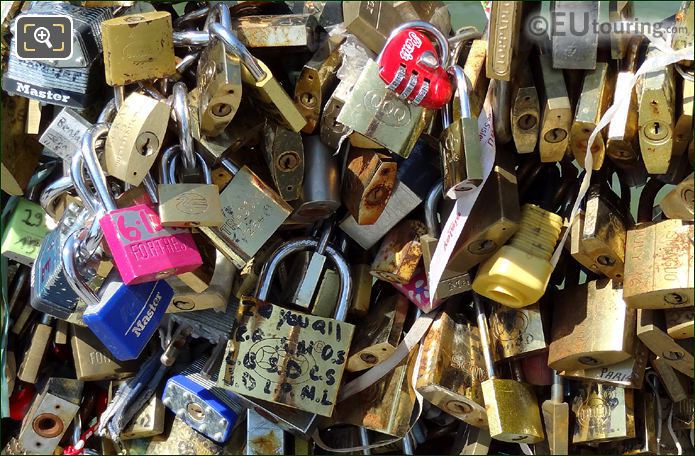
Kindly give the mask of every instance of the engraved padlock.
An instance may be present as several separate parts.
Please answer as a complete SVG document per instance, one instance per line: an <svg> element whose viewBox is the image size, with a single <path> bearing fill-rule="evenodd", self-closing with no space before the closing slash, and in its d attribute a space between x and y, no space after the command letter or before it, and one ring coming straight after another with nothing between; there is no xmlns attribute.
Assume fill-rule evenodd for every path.
<svg viewBox="0 0 695 456"><path fill-rule="evenodd" d="M217 385L242 395L288 406L294 409L311 412L323 416L330 416L336 401L339 386L345 366L354 326L343 322L348 310L352 289L348 265L340 253L331 245L326 246L326 253L340 273L340 288L339 300L333 319L318 317L285 309L267 302L272 280L279 265L289 254L303 250L318 248L318 240L310 238L301 238L282 244L264 266L255 296L242 298L238 313L236 330L229 342Z"/></svg>
<svg viewBox="0 0 695 456"><path fill-rule="evenodd" d="M149 205L141 204L128 208L118 209L106 184L106 179L96 156L95 141L109 130L104 124L97 124L84 135L82 145L82 154L91 178L106 214L99 216L99 222L116 265L125 284L135 284L151 281L194 270L203 263L190 233L183 229L167 228L162 226L158 215Z"/></svg>
<svg viewBox="0 0 695 456"><path fill-rule="evenodd" d="M380 78L387 84L388 89L393 91L416 106L421 106L431 109L439 109L449 101L453 92L451 83L446 73L448 65L449 53L448 42L440 30L428 22L420 21L412 21L401 24L392 31L377 60ZM439 48L437 53L429 37L435 38Z"/></svg>
<svg viewBox="0 0 695 456"><path fill-rule="evenodd" d="M490 5L488 38L486 65L486 74L488 78L497 80L510 81L511 79L514 58L518 57L517 53L520 37L521 20L523 13L523 4L515 2L502 2Z"/></svg>
<svg viewBox="0 0 695 456"><path fill-rule="evenodd" d="M419 238L427 232L425 225L420 220L406 220L397 225L385 236L372 264L371 274L381 280L398 283L407 283L411 281L422 256L422 246Z"/></svg>
<svg viewBox="0 0 695 456"><path fill-rule="evenodd" d="M572 443L594 443L631 438L635 436L634 404L633 390L589 382L578 384L574 391L575 395L572 401L572 410L575 414L576 418L572 439Z"/></svg>

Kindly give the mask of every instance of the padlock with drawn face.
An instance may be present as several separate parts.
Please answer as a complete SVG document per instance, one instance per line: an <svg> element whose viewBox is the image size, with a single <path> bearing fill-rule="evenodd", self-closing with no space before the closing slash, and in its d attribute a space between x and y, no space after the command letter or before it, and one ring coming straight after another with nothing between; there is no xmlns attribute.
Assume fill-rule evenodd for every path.
<svg viewBox="0 0 695 456"><path fill-rule="evenodd" d="M194 270L203 263L190 233L182 229L166 228L162 226L159 216L149 205L141 204L118 210L108 188L104 174L99 164L95 148L96 140L108 132L108 127L103 124L97 124L84 135L82 145L82 154L103 209L97 216L115 263L125 284L135 284L151 281Z"/></svg>
<svg viewBox="0 0 695 456"><path fill-rule="evenodd" d="M276 250L265 265L254 297L243 297L237 315L237 327L229 342L217 384L251 400L263 400L324 416L330 416L337 399L338 390L346 363L354 326L344 322L348 310L352 288L348 265L340 253L331 245L326 246L326 254L336 266L340 275L340 291L338 304L333 318L318 317L282 308L267 301L273 277L280 263L290 254L299 251L318 248L318 240L311 238L301 238L284 243Z"/></svg>

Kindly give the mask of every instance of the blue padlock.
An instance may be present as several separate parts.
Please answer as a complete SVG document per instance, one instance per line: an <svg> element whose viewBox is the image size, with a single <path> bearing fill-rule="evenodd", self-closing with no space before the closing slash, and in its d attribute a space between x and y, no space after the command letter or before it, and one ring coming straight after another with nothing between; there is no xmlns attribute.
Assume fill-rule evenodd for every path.
<svg viewBox="0 0 695 456"><path fill-rule="evenodd" d="M216 381L205 377L200 373L206 362L207 358L201 358L181 373L173 376L167 380L161 401L189 426L216 442L223 443L228 440L240 416L244 416L244 408L240 403L236 394L216 386Z"/></svg>
<svg viewBox="0 0 695 456"><path fill-rule="evenodd" d="M108 276L97 297L85 283L77 271L77 256L71 253L76 251L77 235L82 232L78 231L69 236L63 249L62 261L69 284L88 305L83 315L83 321L118 361L136 359L157 329L174 295L173 289L163 280L128 286L123 284L115 270Z"/></svg>

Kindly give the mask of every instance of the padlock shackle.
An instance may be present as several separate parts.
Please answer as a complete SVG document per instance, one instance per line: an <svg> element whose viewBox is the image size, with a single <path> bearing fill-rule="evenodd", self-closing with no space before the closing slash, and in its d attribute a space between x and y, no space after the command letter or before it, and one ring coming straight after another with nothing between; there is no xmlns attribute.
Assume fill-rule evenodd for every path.
<svg viewBox="0 0 695 456"><path fill-rule="evenodd" d="M39 199L39 203L46 213L53 219L57 219L56 212L55 203L57 199L74 188L74 184L72 178L68 175L49 183L43 190Z"/></svg>
<svg viewBox="0 0 695 456"><path fill-rule="evenodd" d="M77 267L78 257L77 253L79 244L78 237L80 230L76 230L70 234L66 240L61 252L61 259L64 270L64 275L69 285L80 298L88 305L97 305L100 301L91 288L87 285L79 272Z"/></svg>
<svg viewBox="0 0 695 456"><path fill-rule="evenodd" d="M223 158L220 160L220 164L228 171L234 176L240 171L240 167L238 166L228 158Z"/></svg>
<svg viewBox="0 0 695 456"><path fill-rule="evenodd" d="M452 46L450 54L449 61L452 64L458 64L458 60L461 52L465 44L470 41L482 38L483 37L483 33L473 26L466 26L457 30L454 36L448 38L449 45Z"/></svg>
<svg viewBox="0 0 695 456"><path fill-rule="evenodd" d="M553 371L553 382L551 388L551 401L555 403L559 403L563 402L564 397L563 386L563 379L557 371Z"/></svg>
<svg viewBox="0 0 695 456"><path fill-rule="evenodd" d="M186 30L188 31L174 31L172 35L173 37L173 45L176 47L205 47L210 41L211 37L209 31Z"/></svg>
<svg viewBox="0 0 695 456"><path fill-rule="evenodd" d="M460 116L463 120L472 117L470 104L468 79L463 70L459 65L452 65L448 71L454 78L457 87L456 93L458 97L460 105Z"/></svg>
<svg viewBox="0 0 695 456"><path fill-rule="evenodd" d="M494 379L496 376L494 366L494 361L490 344L488 325L485 311L482 303L482 299L480 295L474 292L473 295L474 308L480 336L481 346L487 373L489 379Z"/></svg>
<svg viewBox="0 0 695 456"><path fill-rule="evenodd" d="M430 190L425 201L425 222L429 235L436 237L438 237L440 233L439 226L437 219L437 211L440 200L441 201L443 193L443 183L442 179L439 179Z"/></svg>
<svg viewBox="0 0 695 456"><path fill-rule="evenodd" d="M209 30L209 25L214 22L216 22L220 24L227 29L230 30L232 29L232 23L230 11L227 5L223 3L217 3L210 9L207 15L203 30Z"/></svg>
<svg viewBox="0 0 695 456"><path fill-rule="evenodd" d="M173 99L172 108L174 112L177 124L177 131L182 152L184 169L188 172L192 173L195 169L195 155L193 139L190 126L190 116L187 95L188 93L186 85L182 82L177 82L173 87Z"/></svg>
<svg viewBox="0 0 695 456"><path fill-rule="evenodd" d="M81 147L81 153L73 155L73 161L71 164L71 171L76 188L83 200L88 201L90 192L86 189L86 185L80 189L80 180L82 167L78 162L83 161L86 167L99 200L101 204L96 206L92 212L97 213L101 207L107 212L118 209L112 196L104 173L99 162L96 150L96 142L100 137L108 134L109 128L108 124L98 123L87 129L82 138ZM84 195L80 192L84 190Z"/></svg>
<svg viewBox="0 0 695 456"><path fill-rule="evenodd" d="M211 171L209 167L204 160L201 154L195 153L199 165L202 170L203 179L203 183L207 185L212 185L212 180ZM177 183L176 180L176 168L178 164L178 159L181 154L174 154L171 158L168 171L168 180L173 184Z"/></svg>
<svg viewBox="0 0 695 456"><path fill-rule="evenodd" d="M443 33L434 25L428 22L420 20L416 20L403 23L394 29L393 29L388 38L387 42L395 38L402 31L409 28L413 28L421 31L428 32L431 38L434 38L437 43L440 56L440 65L444 68L448 68L449 58L450 53L449 48L449 42ZM381 61L382 56L380 52L377 61Z"/></svg>
<svg viewBox="0 0 695 456"><path fill-rule="evenodd" d="M255 295L256 299L263 301L267 301L274 275L281 262L290 254L307 250L316 250L319 245L319 241L312 238L300 238L285 242L273 252L268 260L264 265L259 276L260 277ZM349 266L342 254L330 244L326 246L326 254L333 262L337 270L340 280L340 290L338 298L338 303L335 310L333 318L339 321L345 321L347 314L352 294L352 284Z"/></svg>
<svg viewBox="0 0 695 456"><path fill-rule="evenodd" d="M220 23L211 23L209 27L210 33L216 36L221 40L225 47L226 52L231 53L239 57L244 65L249 71L256 81L261 81L267 77L266 73L246 47L230 30L225 28Z"/></svg>
<svg viewBox="0 0 695 456"><path fill-rule="evenodd" d="M643 188L639 199L637 215L637 223L651 222L653 219L653 209L656 196L665 184L664 182L653 177L647 181L647 182Z"/></svg>
<svg viewBox="0 0 695 456"><path fill-rule="evenodd" d="M115 97L110 99L103 108L98 117L95 123L103 123L107 124L112 122L118 110L117 108L116 101Z"/></svg>
<svg viewBox="0 0 695 456"><path fill-rule="evenodd" d="M159 183L165 185L174 183L169 171L171 160L173 156L181 150L179 145L172 145L165 150L162 154L160 159L159 174Z"/></svg>

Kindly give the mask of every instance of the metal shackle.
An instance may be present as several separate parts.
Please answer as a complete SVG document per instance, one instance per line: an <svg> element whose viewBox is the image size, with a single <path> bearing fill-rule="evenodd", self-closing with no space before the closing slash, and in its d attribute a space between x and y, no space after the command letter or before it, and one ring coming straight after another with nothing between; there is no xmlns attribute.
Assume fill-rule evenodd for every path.
<svg viewBox="0 0 695 456"><path fill-rule="evenodd" d="M69 175L60 178L48 184L43 190L39 199L39 203L46 213L53 219L57 219L55 203L59 197L67 193L75 187L71 176Z"/></svg>
<svg viewBox="0 0 695 456"><path fill-rule="evenodd" d="M443 182L440 178L430 190L425 201L425 222L429 235L436 237L438 237L440 233L439 226L437 219L437 214L438 206L442 198L443 192Z"/></svg>
<svg viewBox="0 0 695 456"><path fill-rule="evenodd" d="M207 31L209 29L209 25L216 22L220 24L224 27L230 30L232 29L232 25L231 16L229 8L226 4L222 3L217 3L210 9L205 22L203 29Z"/></svg>
<svg viewBox="0 0 695 456"><path fill-rule="evenodd" d="M259 280L255 295L256 299L266 301L268 297L273 278L276 271L281 262L290 254L306 250L315 250L319 247L320 241L312 238L300 238L285 242L272 253L268 260L264 265L259 276ZM337 270L340 280L340 290L337 305L334 314L334 319L340 321L345 321L347 314L352 294L352 282L348 263L339 251L330 244L326 246L325 253L331 259Z"/></svg>
<svg viewBox="0 0 695 456"><path fill-rule="evenodd" d="M81 230L74 230L68 237L61 251L61 259L66 279L69 285L79 297L88 305L98 305L99 299L94 292L86 283L81 275L78 271L78 253L80 241L78 236Z"/></svg>
<svg viewBox="0 0 695 456"><path fill-rule="evenodd" d="M193 139L190 126L190 118L189 107L187 97L188 92L185 84L181 82L177 82L173 87L173 100L172 107L176 118L179 141L183 155L183 161L184 169L188 172L194 171L195 167L195 155Z"/></svg>
<svg viewBox="0 0 695 456"><path fill-rule="evenodd" d="M177 31L173 32L173 43L175 47L202 47L207 45L211 39L209 31L188 30L186 31Z"/></svg>
<svg viewBox="0 0 695 456"><path fill-rule="evenodd" d="M448 73L454 80L454 84L456 88L455 96L458 96L460 107L460 118L471 118L471 114L468 79L465 75L465 73L459 65L453 65L448 69ZM445 104L442 110L442 127L445 128L449 127L453 121L453 105L450 109L449 104Z"/></svg>
<svg viewBox="0 0 695 456"><path fill-rule="evenodd" d="M198 163L202 169L203 181L204 184L211 185L212 181L211 171L209 167L202 157L202 155L196 152L195 155L197 159ZM176 167L178 163L178 159L180 154L174 154L171 158L169 165L167 180L172 184L176 183Z"/></svg>
<svg viewBox="0 0 695 456"><path fill-rule="evenodd" d="M434 25L428 22L420 20L406 22L393 29L387 40L387 43L393 39L402 31L409 28L413 28L417 30L427 32L430 36L434 38L438 45L438 49L440 54L439 59L439 63L442 67L447 68L449 60L449 43L445 35ZM383 51L379 55L377 61L381 61Z"/></svg>
<svg viewBox="0 0 695 456"><path fill-rule="evenodd" d="M262 80L268 75L266 73L243 43L231 32L231 30L218 23L210 23L209 28L210 34L216 36L221 40L225 47L226 52L231 53L239 57L244 65L258 82Z"/></svg>
<svg viewBox="0 0 695 456"><path fill-rule="evenodd" d="M109 125L99 123L87 129L82 138L81 149L81 154L74 155L71 170L73 173L73 182L76 175L80 176L78 170L75 160L83 160L96 192L103 208L107 213L117 209L114 199L110 192L106 178L98 159L96 151L96 141L102 136L107 134L109 130ZM76 182L76 186L79 194L80 190ZM98 207L94 212L95 213L99 211ZM78 155L82 157L74 158Z"/></svg>

